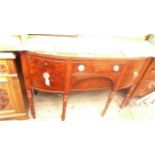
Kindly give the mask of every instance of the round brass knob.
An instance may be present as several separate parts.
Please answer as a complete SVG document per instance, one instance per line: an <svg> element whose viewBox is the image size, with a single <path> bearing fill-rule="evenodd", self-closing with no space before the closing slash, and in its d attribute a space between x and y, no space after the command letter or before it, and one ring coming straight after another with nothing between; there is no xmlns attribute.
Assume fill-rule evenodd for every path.
<svg viewBox="0 0 155 155"><path fill-rule="evenodd" d="M118 72L120 68L119 65L114 65L113 67L113 71Z"/></svg>
<svg viewBox="0 0 155 155"><path fill-rule="evenodd" d="M50 77L49 73L45 72L44 74L43 72L43 77L45 78L49 78Z"/></svg>
<svg viewBox="0 0 155 155"><path fill-rule="evenodd" d="M134 71L133 73L134 77L137 77L139 73L137 72L139 71Z"/></svg>
<svg viewBox="0 0 155 155"><path fill-rule="evenodd" d="M78 68L79 71L81 72L85 70L85 65L79 65Z"/></svg>

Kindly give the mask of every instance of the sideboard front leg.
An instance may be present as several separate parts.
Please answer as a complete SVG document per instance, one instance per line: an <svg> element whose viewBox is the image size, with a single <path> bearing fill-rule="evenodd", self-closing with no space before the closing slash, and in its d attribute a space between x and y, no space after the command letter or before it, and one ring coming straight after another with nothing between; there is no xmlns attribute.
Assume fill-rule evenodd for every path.
<svg viewBox="0 0 155 155"><path fill-rule="evenodd" d="M65 119L67 106L68 96L67 94L64 94L63 99L63 106L62 117L62 121L66 120Z"/></svg>
<svg viewBox="0 0 155 155"><path fill-rule="evenodd" d="M104 108L101 114L102 118L104 116L112 100L114 95L115 95L116 92L114 91L112 91L108 98Z"/></svg>
<svg viewBox="0 0 155 155"><path fill-rule="evenodd" d="M32 91L27 91L28 100L31 112L32 117L35 118L36 118L36 114L34 104L33 98Z"/></svg>

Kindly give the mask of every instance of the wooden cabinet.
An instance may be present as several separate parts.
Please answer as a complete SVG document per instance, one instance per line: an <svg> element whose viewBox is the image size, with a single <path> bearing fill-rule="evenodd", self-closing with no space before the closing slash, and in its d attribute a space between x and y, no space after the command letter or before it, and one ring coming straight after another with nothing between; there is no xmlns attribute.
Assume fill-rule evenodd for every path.
<svg viewBox="0 0 155 155"><path fill-rule="evenodd" d="M134 90L139 80L143 74L146 67L150 60L149 58L103 58L105 57L99 58L88 58L57 56L37 53L37 52L24 51L20 53L20 54L25 82L27 94L32 115L35 119L36 116L33 98L33 89L39 90L47 92L55 92L53 93L59 92L64 94L63 100L62 119L63 120L65 119L65 115L67 106L68 95L73 91L86 91L104 89L108 87L112 90L109 96L103 111L101 115L104 115L116 92L121 89L130 88L123 100L121 106L127 105L128 102L131 97Z"/></svg>
<svg viewBox="0 0 155 155"><path fill-rule="evenodd" d="M0 119L23 119L27 118L27 114L25 108L24 102L21 89L20 84L18 77L18 74L16 68L15 59L15 55L12 53L0 53L0 93Z"/></svg>
<svg viewBox="0 0 155 155"><path fill-rule="evenodd" d="M133 96L144 96L154 91L155 91L155 58L151 58L151 60L149 64L148 65L147 69L146 69L144 74L138 84L133 94Z"/></svg>

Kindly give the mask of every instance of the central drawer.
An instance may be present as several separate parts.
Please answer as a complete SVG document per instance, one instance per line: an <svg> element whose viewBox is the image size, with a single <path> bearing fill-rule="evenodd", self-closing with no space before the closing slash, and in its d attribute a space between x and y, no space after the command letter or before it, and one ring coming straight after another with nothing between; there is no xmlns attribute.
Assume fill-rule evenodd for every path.
<svg viewBox="0 0 155 155"><path fill-rule="evenodd" d="M72 90L80 90L101 89L109 87L112 87L113 85L117 80L120 75L121 72L125 62L124 61L120 61L114 60L116 61L110 60L105 60L87 61L83 60L79 61L75 61L75 59L72 63L72 78L71 82Z"/></svg>
<svg viewBox="0 0 155 155"><path fill-rule="evenodd" d="M58 60L50 58L46 58L34 56L28 56L28 62L30 78L31 82L31 86L37 89L39 89L47 91L64 91L65 68L66 64L64 61L60 60Z"/></svg>

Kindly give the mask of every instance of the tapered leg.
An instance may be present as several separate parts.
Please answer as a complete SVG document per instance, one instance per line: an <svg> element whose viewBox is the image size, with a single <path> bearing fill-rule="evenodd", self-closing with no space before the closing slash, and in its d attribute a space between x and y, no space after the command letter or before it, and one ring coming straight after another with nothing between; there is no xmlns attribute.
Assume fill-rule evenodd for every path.
<svg viewBox="0 0 155 155"><path fill-rule="evenodd" d="M35 118L36 118L36 114L34 104L32 93L32 91L27 91L28 99L29 104L31 112L32 117Z"/></svg>
<svg viewBox="0 0 155 155"><path fill-rule="evenodd" d="M120 108L125 107L127 106L130 98L131 98L133 90L134 90L135 86L134 84L129 90L125 97L124 98L121 104L120 103Z"/></svg>
<svg viewBox="0 0 155 155"><path fill-rule="evenodd" d="M102 118L104 116L112 100L114 95L116 92L114 91L112 91L108 98L104 108L101 114Z"/></svg>
<svg viewBox="0 0 155 155"><path fill-rule="evenodd" d="M67 107L68 95L65 94L63 97L63 106L62 117L62 121L66 120L65 119L66 111Z"/></svg>

